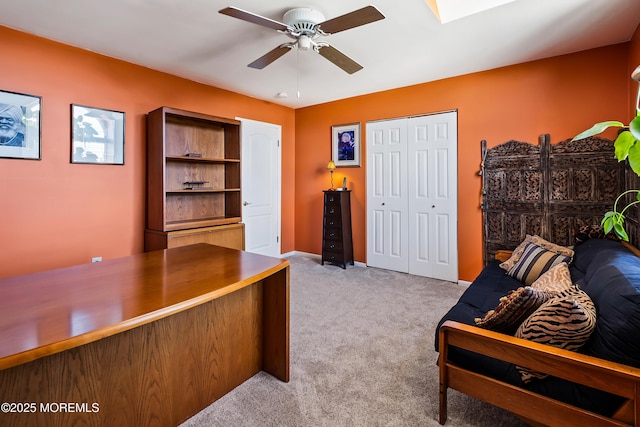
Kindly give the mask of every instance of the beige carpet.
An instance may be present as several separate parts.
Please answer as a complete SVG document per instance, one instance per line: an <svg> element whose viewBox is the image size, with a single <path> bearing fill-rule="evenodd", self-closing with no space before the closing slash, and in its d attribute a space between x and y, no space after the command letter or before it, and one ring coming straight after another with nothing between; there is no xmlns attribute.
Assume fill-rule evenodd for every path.
<svg viewBox="0 0 640 427"><path fill-rule="evenodd" d="M291 260L290 350L291 382L284 383L262 372L252 378L184 423L184 427L211 426L438 426L438 382L437 355L433 347L435 326L443 314L457 301L465 288L457 284L379 269L349 266L346 270L332 265L321 266L319 258L311 256L293 256ZM456 392L449 390L449 419L445 426L517 426L523 424L511 414Z"/></svg>

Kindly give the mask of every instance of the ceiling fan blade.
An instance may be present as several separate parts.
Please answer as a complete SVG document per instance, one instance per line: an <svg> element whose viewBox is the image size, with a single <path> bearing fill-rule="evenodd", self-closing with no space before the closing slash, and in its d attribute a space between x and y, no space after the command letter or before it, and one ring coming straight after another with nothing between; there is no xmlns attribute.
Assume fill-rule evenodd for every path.
<svg viewBox="0 0 640 427"><path fill-rule="evenodd" d="M287 43L277 47L261 57L249 64L248 63L248 67L258 69L262 69L276 60L285 54L290 51L294 44L291 43Z"/></svg>
<svg viewBox="0 0 640 427"><path fill-rule="evenodd" d="M259 25L276 30L286 31L290 28L288 26L280 22L237 8L233 7L227 7L220 10L219 13L249 22L255 24Z"/></svg>
<svg viewBox="0 0 640 427"><path fill-rule="evenodd" d="M362 69L363 67L352 59L348 57L338 50L331 46L326 46L319 48L318 53L324 57L349 74L352 74Z"/></svg>
<svg viewBox="0 0 640 427"><path fill-rule="evenodd" d="M386 17L376 8L370 5L355 11L328 20L319 24L318 25L321 31L327 34L334 34L338 32L353 28L380 20Z"/></svg>

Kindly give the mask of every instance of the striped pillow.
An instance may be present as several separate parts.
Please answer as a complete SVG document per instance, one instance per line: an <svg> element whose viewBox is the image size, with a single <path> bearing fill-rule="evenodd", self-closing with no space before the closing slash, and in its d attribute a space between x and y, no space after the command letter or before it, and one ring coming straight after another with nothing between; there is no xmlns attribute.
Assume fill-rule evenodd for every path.
<svg viewBox="0 0 640 427"><path fill-rule="evenodd" d="M505 261L500 264L500 267L507 271L509 271L513 266L521 257L525 247L529 243L533 243L541 247L550 251L570 257L572 259L575 253L572 249L552 243L544 239L537 235L531 235L527 234L525 238L512 252L510 257Z"/></svg>
<svg viewBox="0 0 640 427"><path fill-rule="evenodd" d="M529 286L545 272L554 266L563 262L567 263L571 263L571 257L543 248L533 243L527 243L521 256L513 266L507 273L509 275L521 281L526 285Z"/></svg>
<svg viewBox="0 0 640 427"><path fill-rule="evenodd" d="M516 337L573 351L578 350L589 338L596 326L596 311L595 306L589 296L576 285L572 286L544 303L520 325L515 334ZM522 367L517 366L523 382L528 383L534 378L545 378L546 374L534 372Z"/></svg>

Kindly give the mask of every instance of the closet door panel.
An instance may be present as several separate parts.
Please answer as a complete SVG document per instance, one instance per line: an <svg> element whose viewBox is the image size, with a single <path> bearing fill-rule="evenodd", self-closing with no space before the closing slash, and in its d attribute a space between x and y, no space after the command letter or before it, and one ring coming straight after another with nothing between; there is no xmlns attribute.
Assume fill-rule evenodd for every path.
<svg viewBox="0 0 640 427"><path fill-rule="evenodd" d="M408 231L407 186L406 119L394 120L367 124L367 164L371 168L367 174L367 265L404 272L408 272Z"/></svg>
<svg viewBox="0 0 640 427"><path fill-rule="evenodd" d="M424 276L453 281L458 280L457 245L457 135L456 129L457 117L455 112L444 113L410 118L408 124L407 154L409 159L408 179L409 195L408 205L410 222L409 227L409 273Z"/></svg>

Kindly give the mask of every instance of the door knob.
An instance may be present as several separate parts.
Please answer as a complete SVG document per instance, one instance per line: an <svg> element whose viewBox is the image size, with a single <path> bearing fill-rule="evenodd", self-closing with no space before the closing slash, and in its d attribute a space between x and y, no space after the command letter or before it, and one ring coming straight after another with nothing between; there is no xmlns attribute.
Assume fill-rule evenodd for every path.
<svg viewBox="0 0 640 427"><path fill-rule="evenodd" d="M432 208L435 208L435 205L432 205Z"/></svg>
<svg viewBox="0 0 640 427"><path fill-rule="evenodd" d="M244 201L243 204L245 206L247 206L251 204L250 202Z"/></svg>
<svg viewBox="0 0 640 427"><path fill-rule="evenodd" d="M386 204L383 202L382 205L383 206Z"/></svg>

